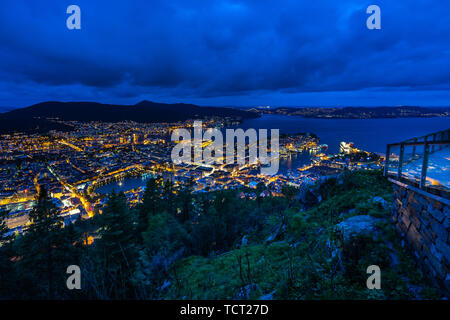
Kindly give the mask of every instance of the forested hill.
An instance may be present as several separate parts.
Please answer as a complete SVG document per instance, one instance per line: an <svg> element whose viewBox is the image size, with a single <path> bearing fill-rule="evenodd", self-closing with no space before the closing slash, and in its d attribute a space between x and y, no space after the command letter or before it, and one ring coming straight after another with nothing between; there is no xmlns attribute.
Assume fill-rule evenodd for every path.
<svg viewBox="0 0 450 320"><path fill-rule="evenodd" d="M422 117L446 117L450 116L450 107L429 107L407 106L403 106L399 107L332 107L328 108L312 107L305 107L301 108L291 107L280 107L272 109L263 108L261 109L251 109L251 111L258 113L289 115L294 115L309 118L323 118L346 119L359 119L382 118L399 118Z"/></svg>
<svg viewBox="0 0 450 320"><path fill-rule="evenodd" d="M179 103L173 104L158 103L147 101L143 101L134 105L120 105L104 104L92 102L47 102L41 103L24 108L14 110L0 114L0 133L4 133L12 131L28 131L32 130L43 131L51 129L64 129L63 125L48 121L47 118L57 118L61 120L118 122L127 120L144 123L163 122L173 122L196 118L210 117L211 116L241 118L241 119L258 117L257 114L243 110L229 108L213 107L201 107L196 105Z"/></svg>

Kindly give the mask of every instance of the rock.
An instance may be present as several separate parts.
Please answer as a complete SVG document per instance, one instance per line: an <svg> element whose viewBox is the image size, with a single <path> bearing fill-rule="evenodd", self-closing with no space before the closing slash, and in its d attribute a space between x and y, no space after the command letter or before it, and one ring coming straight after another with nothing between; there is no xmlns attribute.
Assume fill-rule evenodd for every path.
<svg viewBox="0 0 450 320"><path fill-rule="evenodd" d="M276 229L273 233L271 233L265 241L266 244L270 243L276 240L280 234L282 234L285 230L286 227L282 222Z"/></svg>
<svg viewBox="0 0 450 320"><path fill-rule="evenodd" d="M382 197L378 196L376 196L371 200L374 202L384 203L385 201Z"/></svg>
<svg viewBox="0 0 450 320"><path fill-rule="evenodd" d="M245 299L249 300L251 296L251 293L258 290L259 289L257 285L255 284L249 284L240 289L238 295L237 293L236 299L243 300L241 299Z"/></svg>
<svg viewBox="0 0 450 320"><path fill-rule="evenodd" d="M167 280L166 279L161 287L161 290L163 290L170 286L171 284L171 282Z"/></svg>
<svg viewBox="0 0 450 320"><path fill-rule="evenodd" d="M348 214L352 214L356 212L356 208L354 208L347 211L344 211L340 213L339 212L339 216L347 215Z"/></svg>
<svg viewBox="0 0 450 320"><path fill-rule="evenodd" d="M390 262L390 266L393 267L398 266L400 263L400 259L399 259L392 243L390 242L386 242L387 247L389 248Z"/></svg>
<svg viewBox="0 0 450 320"><path fill-rule="evenodd" d="M379 196L375 196L372 200L373 203L380 203L384 209L388 209L389 208L389 204L381 197Z"/></svg>
<svg viewBox="0 0 450 320"><path fill-rule="evenodd" d="M423 289L421 286L417 285L415 285L408 283L407 288L412 295L417 299L421 299L421 293Z"/></svg>
<svg viewBox="0 0 450 320"><path fill-rule="evenodd" d="M245 236L243 236L241 243L242 246L247 246L248 242L246 234Z"/></svg>
<svg viewBox="0 0 450 320"><path fill-rule="evenodd" d="M260 297L260 300L273 300L273 297L276 292L276 290L273 291L267 294Z"/></svg>
<svg viewBox="0 0 450 320"><path fill-rule="evenodd" d="M350 218L343 221L337 225L337 228L343 235L345 243L353 237L364 235L373 236L376 231L376 223L380 220L368 215L360 215L356 216Z"/></svg>
<svg viewBox="0 0 450 320"><path fill-rule="evenodd" d="M270 243L270 242L274 241L277 235L277 233L272 233L272 235L271 233L265 241L266 243Z"/></svg>

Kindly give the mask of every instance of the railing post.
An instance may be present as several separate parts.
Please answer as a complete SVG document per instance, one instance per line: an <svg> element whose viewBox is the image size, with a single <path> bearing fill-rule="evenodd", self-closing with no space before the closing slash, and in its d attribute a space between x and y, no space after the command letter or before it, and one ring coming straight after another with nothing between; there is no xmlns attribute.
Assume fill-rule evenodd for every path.
<svg viewBox="0 0 450 320"><path fill-rule="evenodd" d="M399 162L398 169L398 179L402 178L401 177L402 172L402 168L404 152L404 145L403 142L400 146Z"/></svg>
<svg viewBox="0 0 450 320"><path fill-rule="evenodd" d="M435 151L435 145L433 144L431 148L431 153L434 153ZM436 135L437 137L436 133L434 134L433 135L433 142L436 142Z"/></svg>
<svg viewBox="0 0 450 320"><path fill-rule="evenodd" d="M429 145L427 141L425 141L424 150L424 154L422 168L420 184L420 188L423 189L425 188L426 179L428 162L429 150Z"/></svg>
<svg viewBox="0 0 450 320"><path fill-rule="evenodd" d="M387 145L387 148L385 160L384 175L387 176L388 176L389 160L390 149L390 145Z"/></svg>

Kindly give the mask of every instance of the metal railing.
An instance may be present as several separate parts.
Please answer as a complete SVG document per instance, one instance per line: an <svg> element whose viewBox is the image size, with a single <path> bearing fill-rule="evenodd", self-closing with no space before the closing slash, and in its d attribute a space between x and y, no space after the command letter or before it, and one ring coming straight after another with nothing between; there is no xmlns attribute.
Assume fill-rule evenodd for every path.
<svg viewBox="0 0 450 320"><path fill-rule="evenodd" d="M450 149L446 149L450 146L450 129L447 130L441 131L424 136L410 139L397 143L388 144L387 147L384 171L384 175L415 184L422 189L434 188L443 190L447 195L449 190L448 181L441 185L438 180L428 177L431 182L431 186L427 186L427 179L430 155L439 152L438 156L444 155L442 159L445 167L446 161L450 160ZM440 166L433 163L433 170L443 169L443 174L435 173L435 177L447 175L446 170L450 170L450 168L436 168ZM394 153L395 148L399 151Z"/></svg>

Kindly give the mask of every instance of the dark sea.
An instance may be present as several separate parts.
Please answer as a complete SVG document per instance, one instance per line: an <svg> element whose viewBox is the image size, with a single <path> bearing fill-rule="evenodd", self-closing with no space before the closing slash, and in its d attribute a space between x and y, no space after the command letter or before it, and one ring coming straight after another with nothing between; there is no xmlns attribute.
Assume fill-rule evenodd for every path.
<svg viewBox="0 0 450 320"><path fill-rule="evenodd" d="M314 119L295 116L271 115L262 115L262 117L255 119L246 120L239 126L243 129L253 128L258 129L280 129L280 133L293 133L308 132L315 133L320 139L320 143L328 145L328 153L338 153L340 141L353 142L357 148L372 152L385 153L387 144L397 142L450 128L450 117L430 118L404 118L382 119Z"/></svg>

